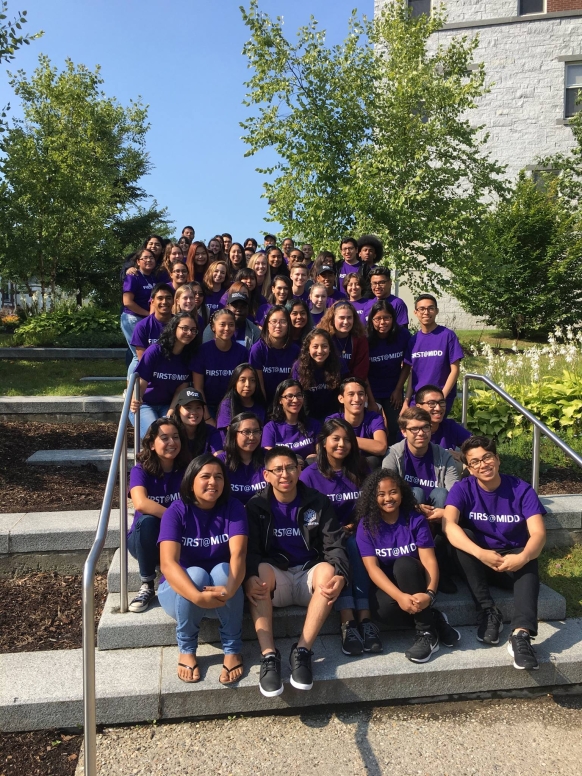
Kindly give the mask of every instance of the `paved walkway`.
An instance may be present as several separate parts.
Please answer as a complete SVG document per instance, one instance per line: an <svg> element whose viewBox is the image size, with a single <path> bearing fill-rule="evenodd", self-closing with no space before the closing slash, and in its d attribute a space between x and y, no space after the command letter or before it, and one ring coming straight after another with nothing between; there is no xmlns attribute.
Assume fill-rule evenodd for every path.
<svg viewBox="0 0 582 776"><path fill-rule="evenodd" d="M481 776L485 774L507 776L526 773L530 776L558 776L579 773L582 760L582 697L552 698L547 696L536 700L477 701L345 711L285 717L275 716L106 729L98 739L98 762L102 776L182 776L193 773L221 776L355 776ZM76 776L83 776L81 758Z"/></svg>

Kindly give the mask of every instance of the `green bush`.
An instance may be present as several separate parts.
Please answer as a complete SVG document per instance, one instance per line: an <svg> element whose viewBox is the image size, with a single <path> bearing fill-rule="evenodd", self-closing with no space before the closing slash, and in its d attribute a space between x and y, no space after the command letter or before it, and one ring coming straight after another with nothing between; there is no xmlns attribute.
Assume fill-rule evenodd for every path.
<svg viewBox="0 0 582 776"><path fill-rule="evenodd" d="M114 313L102 310L93 305L78 307L73 303L60 303L50 310L30 317L15 330L14 337L14 344L32 347L46 346L77 347L104 347L114 345L124 345L125 341L120 329L118 316Z"/></svg>

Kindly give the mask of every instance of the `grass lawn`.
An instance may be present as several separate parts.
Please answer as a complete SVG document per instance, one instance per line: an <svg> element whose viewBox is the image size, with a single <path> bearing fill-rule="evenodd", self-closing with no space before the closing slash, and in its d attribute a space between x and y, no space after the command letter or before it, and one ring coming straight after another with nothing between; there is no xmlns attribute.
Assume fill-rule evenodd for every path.
<svg viewBox="0 0 582 776"><path fill-rule="evenodd" d="M455 331L463 347L473 344L482 343L486 343L495 348L512 349L515 339L511 336L510 332L499 330L490 329L460 330ZM545 338L543 341L521 340L517 341L518 349L521 350L531 347L535 345L546 344Z"/></svg>
<svg viewBox="0 0 582 776"><path fill-rule="evenodd" d="M121 395L125 387L125 383L121 381L111 382L80 382L80 377L95 376L125 376L127 372L124 359L68 360L48 360L44 361L10 360L1 359L0 364L0 395L9 396L34 395L82 396L105 395Z"/></svg>
<svg viewBox="0 0 582 776"><path fill-rule="evenodd" d="M13 337L12 333L0 332L0 347L10 347L14 344L12 343Z"/></svg>
<svg viewBox="0 0 582 776"><path fill-rule="evenodd" d="M582 545L575 545L571 547L547 550L542 553L539 560L540 574L541 581L560 593L566 598L567 612L567 617L582 617Z"/></svg>

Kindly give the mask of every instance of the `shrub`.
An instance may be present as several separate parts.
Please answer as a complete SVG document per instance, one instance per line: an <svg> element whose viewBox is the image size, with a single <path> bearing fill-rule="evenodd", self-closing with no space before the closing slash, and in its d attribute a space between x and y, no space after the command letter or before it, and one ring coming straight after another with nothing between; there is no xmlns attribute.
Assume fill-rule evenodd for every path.
<svg viewBox="0 0 582 776"><path fill-rule="evenodd" d="M15 330L13 343L31 347L57 345L64 347L104 347L106 342L124 346L125 341L119 327L119 320L116 314L102 310L93 305L78 307L73 303L60 303L50 310L30 317Z"/></svg>

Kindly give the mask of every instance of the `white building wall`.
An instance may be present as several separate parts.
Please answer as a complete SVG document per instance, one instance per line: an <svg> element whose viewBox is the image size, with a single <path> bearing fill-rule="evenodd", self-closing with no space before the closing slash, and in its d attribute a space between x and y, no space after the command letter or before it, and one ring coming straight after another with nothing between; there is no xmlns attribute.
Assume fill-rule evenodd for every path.
<svg viewBox="0 0 582 776"><path fill-rule="evenodd" d="M518 0L443 0L442 4L446 10L448 23L452 23L509 17L518 16ZM437 1L433 0L433 8L440 4Z"/></svg>

